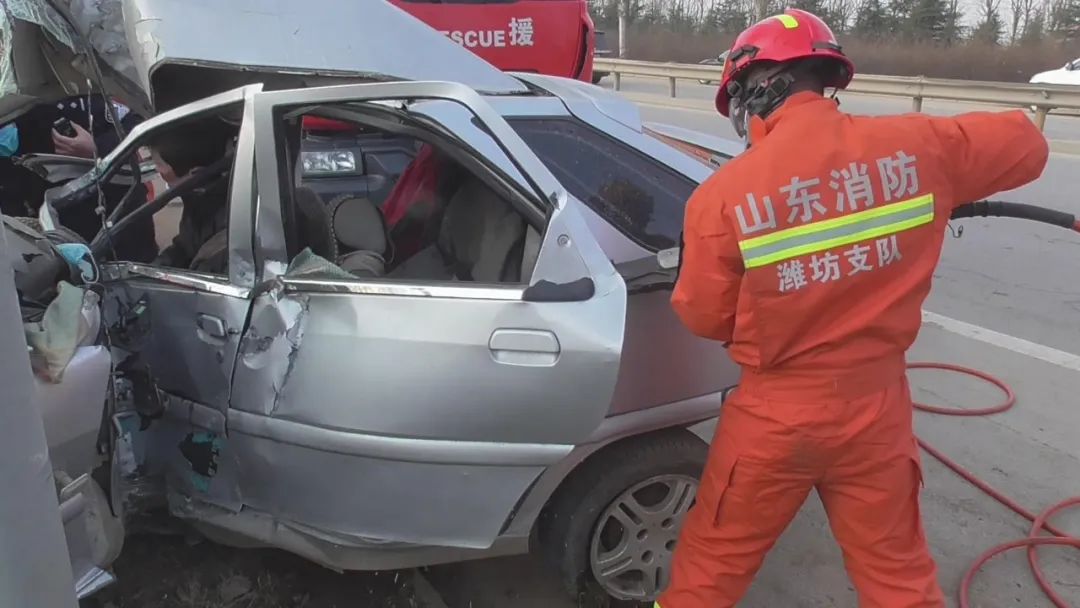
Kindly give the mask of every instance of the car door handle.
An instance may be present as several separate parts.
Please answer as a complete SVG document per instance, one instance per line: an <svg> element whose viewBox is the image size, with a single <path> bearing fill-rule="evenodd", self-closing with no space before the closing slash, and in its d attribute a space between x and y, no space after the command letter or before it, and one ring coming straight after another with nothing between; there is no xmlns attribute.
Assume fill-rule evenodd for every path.
<svg viewBox="0 0 1080 608"><path fill-rule="evenodd" d="M497 363L520 366L552 366L557 362L561 349L557 336L552 332L544 330L526 329L498 329L490 336L489 347L493 358Z"/></svg>
<svg viewBox="0 0 1080 608"><path fill-rule="evenodd" d="M227 328L223 319L210 315L200 313L197 316L197 325L200 335L217 340L222 340L226 339L228 335Z"/></svg>

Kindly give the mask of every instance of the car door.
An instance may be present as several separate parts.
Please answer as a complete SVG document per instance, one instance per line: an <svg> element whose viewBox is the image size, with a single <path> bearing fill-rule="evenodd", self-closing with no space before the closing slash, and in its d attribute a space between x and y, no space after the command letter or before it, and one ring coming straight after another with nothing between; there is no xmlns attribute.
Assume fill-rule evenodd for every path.
<svg viewBox="0 0 1080 608"><path fill-rule="evenodd" d="M149 452L158 460L147 464L151 469L168 472L170 481L185 491L203 496L221 504L237 505L234 463L224 441L231 380L241 333L251 305L251 288L254 282L251 240L253 149L253 136L250 124L252 95L262 87L254 85L210 97L145 122L140 128L141 137L198 115L227 111L244 114L229 180L228 274L214 274L126 261L103 264L102 273L106 289L103 304L117 366L132 388L132 399L144 419L159 421L150 428L157 448ZM115 154L120 158L143 142L125 141ZM138 418L121 417L139 427ZM123 426L121 433L135 430Z"/></svg>
<svg viewBox="0 0 1080 608"><path fill-rule="evenodd" d="M560 185L518 137L476 92L460 84L411 82L262 93L256 97L257 165L260 196L256 216L257 253L267 276L277 275L259 289L238 358L229 417L230 439L246 453L243 498L246 506L317 530L370 541L478 548L490 547L525 492L545 468L560 460L594 431L608 413L620 363L626 308L626 285L593 239ZM347 103L357 108L390 107L418 121L438 141L450 139L479 165L500 176L529 206L521 211L530 224L521 279L513 284L380 279L312 279L291 277L282 220L287 174L276 120L296 108Z"/></svg>

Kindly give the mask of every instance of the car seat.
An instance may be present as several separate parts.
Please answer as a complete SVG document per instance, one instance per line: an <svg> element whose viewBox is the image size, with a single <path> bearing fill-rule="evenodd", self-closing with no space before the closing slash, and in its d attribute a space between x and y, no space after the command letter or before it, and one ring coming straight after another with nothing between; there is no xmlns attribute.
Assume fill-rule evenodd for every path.
<svg viewBox="0 0 1080 608"><path fill-rule="evenodd" d="M189 265L190 270L215 274L227 274L229 253L228 248L228 229L226 228L216 233L201 245Z"/></svg>
<svg viewBox="0 0 1080 608"><path fill-rule="evenodd" d="M338 266L354 275L362 277L376 277L385 275L387 251L390 246L387 229L382 213L368 199L346 195L333 200L328 204L332 235L337 247L339 256L336 261Z"/></svg>
<svg viewBox="0 0 1080 608"><path fill-rule="evenodd" d="M519 281L526 231L526 222L514 209L484 183L469 175L450 199L444 212L437 241L411 257L390 273L391 277L408 279L473 281L483 283L503 283Z"/></svg>
<svg viewBox="0 0 1080 608"><path fill-rule="evenodd" d="M301 245L309 247L313 253L334 262L338 257L337 245L331 224L331 217L326 205L314 190L303 186L294 188L294 196L298 233Z"/></svg>

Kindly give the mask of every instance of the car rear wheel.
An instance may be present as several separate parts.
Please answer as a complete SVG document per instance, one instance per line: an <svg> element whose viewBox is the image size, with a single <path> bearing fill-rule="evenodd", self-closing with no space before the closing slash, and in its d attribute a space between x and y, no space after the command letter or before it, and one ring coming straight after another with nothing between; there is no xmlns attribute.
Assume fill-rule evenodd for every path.
<svg viewBox="0 0 1080 608"><path fill-rule="evenodd" d="M670 579L670 563L681 525L695 498L699 479L708 453L708 446L689 431L678 429L629 440L606 449L593 456L566 481L549 504L541 519L539 531L541 545L549 562L556 567L567 590L588 605L605 605L614 600L628 606L650 606Z"/></svg>

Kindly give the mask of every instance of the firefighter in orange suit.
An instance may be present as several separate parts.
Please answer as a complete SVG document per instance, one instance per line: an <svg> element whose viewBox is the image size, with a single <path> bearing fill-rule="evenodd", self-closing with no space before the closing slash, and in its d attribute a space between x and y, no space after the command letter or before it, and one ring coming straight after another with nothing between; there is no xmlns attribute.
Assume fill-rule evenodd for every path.
<svg viewBox="0 0 1080 608"><path fill-rule="evenodd" d="M728 56L716 106L748 141L749 149L725 165L697 189L687 205L680 273L671 303L687 328L697 335L724 342L743 370L739 387L724 405L695 505L686 518L675 552L670 583L656 604L663 608L717 608L736 605L770 549L813 489L817 489L862 606L889 608L937 607L945 605L919 514L920 462L912 427L912 402L905 373L905 353L916 337L951 212L958 205L1028 183L1040 175L1048 159L1048 142L1022 111L934 117L918 114L882 117L848 116L823 91L847 87L854 71L825 22L805 11L790 10L752 25L737 38Z"/></svg>

